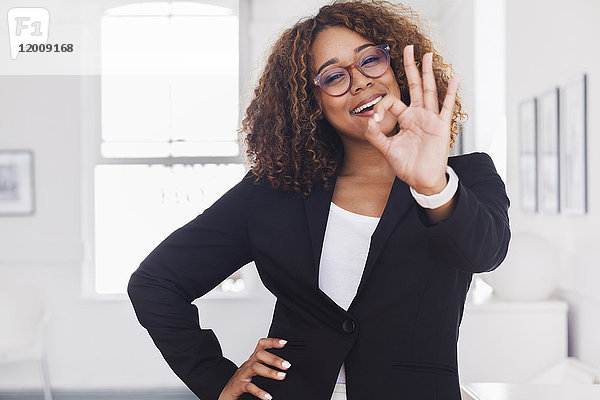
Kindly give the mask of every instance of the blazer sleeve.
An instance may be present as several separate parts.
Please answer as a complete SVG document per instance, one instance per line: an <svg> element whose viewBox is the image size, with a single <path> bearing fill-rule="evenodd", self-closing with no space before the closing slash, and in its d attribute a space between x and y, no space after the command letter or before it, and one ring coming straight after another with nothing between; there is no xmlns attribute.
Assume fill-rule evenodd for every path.
<svg viewBox="0 0 600 400"><path fill-rule="evenodd" d="M455 171L459 177L459 184L455 196L457 201L451 217L434 224L430 222L424 209L417 204L418 213L430 244L430 248L441 263L468 273L479 273L493 270L501 264L507 253L511 235L508 213L510 202L507 196L504 184L497 172L490 156L484 152L471 153L470 159L460 171Z"/></svg>
<svg viewBox="0 0 600 400"><path fill-rule="evenodd" d="M166 237L142 262L130 278L127 291L140 324L147 329L153 341L175 374L202 400L216 400L238 366L224 356L213 330L200 328L197 307L190 302L210 291L238 269L252 261L247 228L247 211L251 207L254 187L249 172L244 178L202 213Z"/></svg>

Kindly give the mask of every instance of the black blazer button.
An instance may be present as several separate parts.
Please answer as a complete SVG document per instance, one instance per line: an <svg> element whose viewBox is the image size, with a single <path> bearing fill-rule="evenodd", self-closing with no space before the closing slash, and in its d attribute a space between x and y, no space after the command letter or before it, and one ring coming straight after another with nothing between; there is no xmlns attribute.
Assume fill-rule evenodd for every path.
<svg viewBox="0 0 600 400"><path fill-rule="evenodd" d="M344 332L347 333L352 333L355 329L355 322L351 319L347 319L343 322L342 327Z"/></svg>

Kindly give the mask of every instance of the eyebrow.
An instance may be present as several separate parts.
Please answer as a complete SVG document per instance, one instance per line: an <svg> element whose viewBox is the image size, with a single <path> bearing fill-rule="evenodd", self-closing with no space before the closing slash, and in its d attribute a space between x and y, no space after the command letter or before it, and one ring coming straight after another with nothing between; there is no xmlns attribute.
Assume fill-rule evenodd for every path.
<svg viewBox="0 0 600 400"><path fill-rule="evenodd" d="M317 76L321 71L322 69L336 62L339 62L339 59L335 58L332 58L324 63L318 70L317 72ZM363 49L370 46L375 46L375 44L364 44L354 49L354 53L357 53Z"/></svg>

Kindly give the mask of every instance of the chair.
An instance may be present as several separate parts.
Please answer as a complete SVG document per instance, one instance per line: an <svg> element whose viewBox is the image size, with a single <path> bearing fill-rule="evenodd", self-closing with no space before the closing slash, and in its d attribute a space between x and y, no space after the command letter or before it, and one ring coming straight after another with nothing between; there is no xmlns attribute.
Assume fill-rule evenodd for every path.
<svg viewBox="0 0 600 400"><path fill-rule="evenodd" d="M29 287L3 286L0 289L0 360L1 364L30 360L35 361L38 365L43 385L44 400L52 400L51 388L45 350L45 327L51 316L49 312L45 311L36 288Z"/></svg>

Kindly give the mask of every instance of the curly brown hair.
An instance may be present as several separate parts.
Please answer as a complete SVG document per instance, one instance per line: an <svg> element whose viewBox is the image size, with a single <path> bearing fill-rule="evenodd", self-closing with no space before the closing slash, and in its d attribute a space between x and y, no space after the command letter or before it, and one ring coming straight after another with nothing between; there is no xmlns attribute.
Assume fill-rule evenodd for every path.
<svg viewBox="0 0 600 400"><path fill-rule="evenodd" d="M316 16L303 18L290 28L286 29L272 47L264 71L260 77L239 132L245 133L246 155L256 182L265 178L274 189L310 196L313 184L320 182L323 189L331 189L328 181L342 160L343 148L339 135L323 115L323 111L313 91L311 64L311 46L319 32L330 26L344 26L377 43L387 43L390 47L390 64L395 74L401 93L401 100L406 104L410 104L409 89L403 66L403 48L414 43L415 62L421 72L421 59L425 53L433 52L433 68L438 91L438 104L442 106L452 72L451 65L445 64L442 56L436 52L432 42L419 26L421 19L410 7L379 0L337 0L320 8ZM451 128L451 149L459 132L461 120L467 115L462 111L460 98L457 94Z"/></svg>

